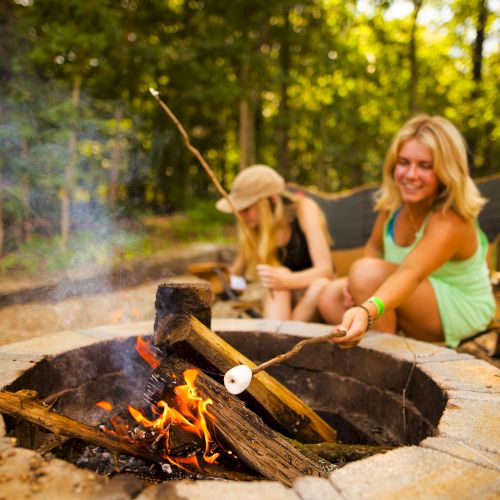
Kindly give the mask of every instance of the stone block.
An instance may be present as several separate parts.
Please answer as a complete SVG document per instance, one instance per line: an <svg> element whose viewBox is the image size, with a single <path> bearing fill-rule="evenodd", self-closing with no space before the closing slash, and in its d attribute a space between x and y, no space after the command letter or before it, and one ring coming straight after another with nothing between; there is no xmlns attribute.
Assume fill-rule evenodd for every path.
<svg viewBox="0 0 500 500"><path fill-rule="evenodd" d="M484 361L475 359L468 360L446 361L439 363L431 363L420 365L421 370L434 380L442 389L447 391L452 390L469 391L500 394L500 388L499 369Z"/></svg>
<svg viewBox="0 0 500 500"><path fill-rule="evenodd" d="M293 485L293 490L301 500L342 500L342 497L329 480L325 479L309 477L303 477L296 480Z"/></svg>
<svg viewBox="0 0 500 500"><path fill-rule="evenodd" d="M17 380L21 375L31 368L44 357L42 356L35 356L27 354L16 355L14 354L4 354L0 352L0 389L5 389L5 387Z"/></svg>
<svg viewBox="0 0 500 500"><path fill-rule="evenodd" d="M121 324L113 325L108 325L78 330L82 335L102 340L121 338L127 338L133 336L137 336L148 337L153 335L153 321L145 321Z"/></svg>
<svg viewBox="0 0 500 500"><path fill-rule="evenodd" d="M157 486L149 487L136 497L136 500L154 500L164 498L198 500L243 499L248 500L300 500L293 490L277 482L265 481L235 482L237 481L199 481L181 480L183 481L168 482Z"/></svg>
<svg viewBox="0 0 500 500"><path fill-rule="evenodd" d="M417 447L406 447L349 464L331 474L329 480L346 500L372 499L397 500L404 498L421 499L437 498L446 499L476 500L480 498L496 498L500 489L500 474L492 470L438 451Z"/></svg>
<svg viewBox="0 0 500 500"><path fill-rule="evenodd" d="M0 497L7 499L36 498L64 499L69 498L88 499L97 498L100 490L108 480L91 472L80 469L70 463L56 459L48 461L33 451L20 448L7 449L0 453L0 472L1 482Z"/></svg>
<svg viewBox="0 0 500 500"><path fill-rule="evenodd" d="M463 442L448 438L440 437L429 437L420 443L420 446L426 448L442 452L454 457L500 472L500 457L498 454L492 453L482 450L480 451L470 446Z"/></svg>
<svg viewBox="0 0 500 500"><path fill-rule="evenodd" d="M449 348L430 343L417 340L396 335L380 333L372 333L372 335L365 337L359 346L364 348L383 352L399 359L411 362L415 361L418 363L429 363L452 360L459 360L474 359L470 355L457 352Z"/></svg>
<svg viewBox="0 0 500 500"><path fill-rule="evenodd" d="M438 427L438 436L445 437L459 441L479 451L482 450L497 454L500 458L500 428L499 424L500 406L500 396L495 402L483 400L450 399Z"/></svg>
<svg viewBox="0 0 500 500"><path fill-rule="evenodd" d="M0 353L9 354L14 356L29 355L36 357L43 355L48 356L54 356L71 350L76 349L99 342L99 339L89 337L75 331L67 330L52 334L38 337L25 341L5 345L1 347Z"/></svg>

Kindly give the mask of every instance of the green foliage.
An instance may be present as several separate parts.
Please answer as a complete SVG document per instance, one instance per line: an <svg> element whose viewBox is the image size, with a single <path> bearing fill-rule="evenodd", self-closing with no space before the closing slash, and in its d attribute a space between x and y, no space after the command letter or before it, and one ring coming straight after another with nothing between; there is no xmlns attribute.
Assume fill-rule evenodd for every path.
<svg viewBox="0 0 500 500"><path fill-rule="evenodd" d="M0 259L0 272L14 271L28 273L40 273L58 271L73 268L86 268L96 266L110 266L117 261L124 262L140 256L148 255L151 251L147 236L137 232L121 230L114 230L106 234L106 238L102 238L93 231L79 231L74 234L68 251L61 251L60 237L34 237L29 241L21 244L17 251L7 255Z"/></svg>
<svg viewBox="0 0 500 500"><path fill-rule="evenodd" d="M234 221L232 217L221 213L215 209L213 201L198 201L186 209L183 216L172 221L172 234L174 241L188 242L199 241L211 241L225 243L232 240L230 234Z"/></svg>
<svg viewBox="0 0 500 500"><path fill-rule="evenodd" d="M70 203L104 207L115 213L148 212L167 214L184 210L184 215L173 220L170 229L178 240L214 239L224 234L217 212L202 203L216 196L213 186L169 119L147 91L156 87L226 188L239 169L241 107L247 102L253 114L256 160L277 168L291 181L316 185L324 191L334 191L379 179L382 160L392 136L410 114L412 82L416 82L416 103L419 111L444 115L458 125L469 143L474 176L499 172L500 145L499 52L497 21L490 2L457 0L423 3L415 29L416 68L411 65L412 12L394 13L400 2L321 0L242 0L100 1L62 0L23 2L10 0L0 11L0 35L4 49L0 63L0 166L7 248L22 244L30 226L33 236L56 232L60 227L62 192L70 187ZM485 7L484 40L479 78L473 73L475 41L479 39L481 11ZM116 205L107 207L112 190L116 190ZM77 142L75 159L69 147L73 138ZM49 206L41 210L37 200L50 200ZM66 167L73 159L71 175ZM161 239L161 231L152 236Z"/></svg>

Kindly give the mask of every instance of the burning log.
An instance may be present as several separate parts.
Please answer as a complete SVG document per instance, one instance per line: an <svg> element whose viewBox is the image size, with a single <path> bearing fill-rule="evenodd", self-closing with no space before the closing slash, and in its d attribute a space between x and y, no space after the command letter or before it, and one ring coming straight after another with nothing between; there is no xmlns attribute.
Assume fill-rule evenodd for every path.
<svg viewBox="0 0 500 500"><path fill-rule="evenodd" d="M158 287L155 306L157 310L154 327L154 343L165 355L176 343L186 343L207 361L223 373L237 365L245 365L253 369L256 365L209 329L210 321L206 313L212 297L207 291L208 284L179 283L171 282ZM259 372L253 378L247 391L262 407L277 424L288 431L295 438L304 443L336 442L336 431L317 414L293 393L266 372ZM204 313L200 318L197 313L200 310Z"/></svg>
<svg viewBox="0 0 500 500"><path fill-rule="evenodd" d="M271 480L278 480L289 487L296 478L304 475L320 477L324 477L332 469L326 468L323 460L304 455L277 433L265 425L261 419L247 408L242 401L227 392L223 386L200 371L196 379L196 387L201 397L210 399L212 403L208 408L208 415L219 439L223 440L238 456L249 467ZM172 353L155 371L155 376L164 383L167 393L186 370L193 367L186 362Z"/></svg>
<svg viewBox="0 0 500 500"><path fill-rule="evenodd" d="M34 391L19 391L15 393L0 391L0 413L23 419L40 426L54 433L57 439L63 436L80 439L84 441L109 450L116 458L120 454L130 455L151 462L166 461L158 452L144 447L134 442L121 439L53 411L42 403L37 400L38 394ZM204 474L210 477L233 480L256 480L254 476L236 471L224 469L214 464L204 464L202 470L194 467L189 464L182 464L186 470L194 474Z"/></svg>

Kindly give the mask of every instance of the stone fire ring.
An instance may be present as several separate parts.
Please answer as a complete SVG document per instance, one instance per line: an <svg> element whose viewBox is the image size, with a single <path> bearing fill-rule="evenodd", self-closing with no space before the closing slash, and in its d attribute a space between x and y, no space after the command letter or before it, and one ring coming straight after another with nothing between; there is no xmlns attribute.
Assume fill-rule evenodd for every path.
<svg viewBox="0 0 500 500"><path fill-rule="evenodd" d="M110 479L79 468L57 458L49 461L33 451L17 447L5 434L5 424L0 414L0 498L135 498L142 500L161 498L219 499L224 498L271 499L326 499L475 498L498 498L500 491L500 370L487 363L443 347L390 335L370 332L357 348L387 355L397 360L412 362L443 391L447 398L446 406L437 426L436 435L425 439L417 445L401 447L389 452L351 463L335 471L326 479L304 477L297 480L292 489L271 481L236 482L226 481L175 481L145 487L136 479L121 474ZM0 387L6 387L40 360L101 342L152 333L151 321L125 325L105 326L91 329L62 332L0 347ZM242 332L281 333L300 338L326 334L330 329L326 325L254 320L215 319L211 327L218 332Z"/></svg>

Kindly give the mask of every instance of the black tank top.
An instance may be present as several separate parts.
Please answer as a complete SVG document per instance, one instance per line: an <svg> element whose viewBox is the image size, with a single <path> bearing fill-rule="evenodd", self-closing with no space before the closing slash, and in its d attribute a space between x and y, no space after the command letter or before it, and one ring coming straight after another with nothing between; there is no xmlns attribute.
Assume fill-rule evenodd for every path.
<svg viewBox="0 0 500 500"><path fill-rule="evenodd" d="M288 268L292 271L300 271L312 267L312 262L308 247L306 238L300 226L297 218L295 217L291 223L291 233L289 241L283 246L278 248L278 258L282 265Z"/></svg>

